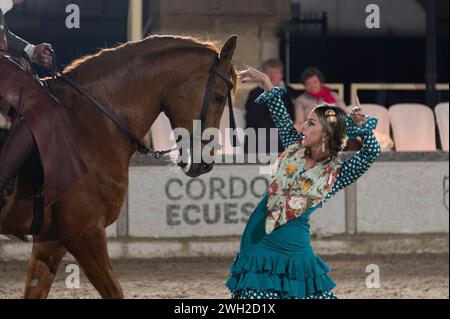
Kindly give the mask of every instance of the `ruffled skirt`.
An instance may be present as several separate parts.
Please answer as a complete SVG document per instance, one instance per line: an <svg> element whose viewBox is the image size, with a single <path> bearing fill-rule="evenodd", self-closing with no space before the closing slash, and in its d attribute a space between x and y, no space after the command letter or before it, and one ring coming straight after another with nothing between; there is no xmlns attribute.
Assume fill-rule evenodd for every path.
<svg viewBox="0 0 450 319"><path fill-rule="evenodd" d="M266 235L264 225L267 214L267 192L259 203L249 220L241 240L240 251L234 260L230 270L231 274L226 284L232 294L232 298L250 298L255 295L260 298L289 299L293 298L308 299L332 299L336 298L330 291L337 285L327 274L330 270L323 260L314 254L310 241L310 228L308 219L301 216L287 223L276 229L270 234ZM307 217L311 214L303 214Z"/></svg>

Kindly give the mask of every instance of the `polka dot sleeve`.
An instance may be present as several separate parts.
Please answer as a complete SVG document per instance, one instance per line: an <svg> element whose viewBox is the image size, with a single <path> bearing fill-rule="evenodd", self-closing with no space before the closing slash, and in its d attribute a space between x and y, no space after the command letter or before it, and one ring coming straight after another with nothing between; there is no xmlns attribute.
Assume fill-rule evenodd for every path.
<svg viewBox="0 0 450 319"><path fill-rule="evenodd" d="M372 131L376 128L378 122L377 118L366 116L364 124L357 126L350 115L346 116L347 127L346 132L350 139L355 139L360 136L363 140L363 148L354 155L343 162L336 180L331 191L325 197L324 202L328 201L331 198L338 192L358 179L367 171L379 156L381 153L381 148Z"/></svg>
<svg viewBox="0 0 450 319"><path fill-rule="evenodd" d="M276 87L269 91L265 92L254 101L258 104L266 104L269 108L272 118L278 130L279 135L284 147L287 148L300 140L300 135L294 127L293 124L294 124L281 98L285 94L287 93L287 89Z"/></svg>

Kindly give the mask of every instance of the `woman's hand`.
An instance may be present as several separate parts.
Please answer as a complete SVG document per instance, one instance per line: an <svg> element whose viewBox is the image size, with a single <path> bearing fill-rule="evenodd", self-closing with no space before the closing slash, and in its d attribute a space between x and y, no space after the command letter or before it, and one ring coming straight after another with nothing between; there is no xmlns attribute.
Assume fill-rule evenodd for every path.
<svg viewBox="0 0 450 319"><path fill-rule="evenodd" d="M350 113L353 119L353 122L358 126L359 126L365 122L365 116L361 111L360 103L359 99L357 95L355 95L356 106L353 107Z"/></svg>
<svg viewBox="0 0 450 319"><path fill-rule="evenodd" d="M296 122L293 124L294 128L298 131L296 132L303 134L304 128L304 124L298 123L300 122Z"/></svg>
<svg viewBox="0 0 450 319"><path fill-rule="evenodd" d="M269 91L273 89L274 87L271 82L268 76L264 73L257 70L253 68L249 67L249 68L238 73L240 79L242 83L253 82L259 83L263 88L265 91Z"/></svg>

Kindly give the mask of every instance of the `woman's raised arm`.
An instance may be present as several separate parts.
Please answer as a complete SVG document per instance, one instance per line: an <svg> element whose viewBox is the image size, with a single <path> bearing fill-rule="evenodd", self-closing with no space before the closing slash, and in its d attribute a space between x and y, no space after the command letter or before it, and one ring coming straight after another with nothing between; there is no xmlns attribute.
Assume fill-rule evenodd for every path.
<svg viewBox="0 0 450 319"><path fill-rule="evenodd" d="M347 127L346 129L346 133L349 139L353 140L360 136L363 140L363 147L354 155L343 162L336 180L331 191L325 197L324 202L326 202L342 189L351 184L361 177L372 165L381 153L381 148L379 143L376 139L373 131L376 127L379 119L369 116L360 114L359 102L356 108L357 114L353 112L347 115L346 120Z"/></svg>
<svg viewBox="0 0 450 319"><path fill-rule="evenodd" d="M250 68L238 74L243 83L250 82L257 82L265 91L261 96L257 98L256 103L261 104L266 104L269 108L273 121L278 129L279 135L284 147L287 148L300 140L301 134L297 131L291 118L281 97L288 92L282 88L274 87L271 83L267 75L259 71L252 68Z"/></svg>

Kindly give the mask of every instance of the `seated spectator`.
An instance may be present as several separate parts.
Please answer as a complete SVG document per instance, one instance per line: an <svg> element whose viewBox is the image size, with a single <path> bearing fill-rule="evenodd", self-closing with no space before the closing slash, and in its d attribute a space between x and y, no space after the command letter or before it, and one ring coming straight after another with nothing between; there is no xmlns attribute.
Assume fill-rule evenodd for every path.
<svg viewBox="0 0 450 319"><path fill-rule="evenodd" d="M338 94L332 91L326 86L324 84L324 74L317 68L313 67L309 67L302 73L301 80L305 87L305 92L294 101L295 105L295 123L301 125L306 119L311 111L318 105L325 103L337 105L347 113L349 113L344 102L339 98Z"/></svg>
<svg viewBox="0 0 450 319"><path fill-rule="evenodd" d="M347 113L350 113L344 102L339 97L337 93L332 91L326 86L324 84L325 78L322 72L317 67L309 67L302 73L301 80L305 87L305 92L295 99L294 103L295 105L295 122L294 126L298 129L305 121L309 114L316 106L324 103L336 105L338 106ZM362 143L360 141L352 140L347 145L346 151L353 151L358 150L362 147Z"/></svg>
<svg viewBox="0 0 450 319"><path fill-rule="evenodd" d="M269 109L255 103L255 100L265 91L260 86L250 92L246 104L246 118L247 128L253 128L258 134L258 128L265 128L265 136L257 136L256 145L254 148L256 151L270 153L270 129L276 127L272 119ZM289 114L294 121L295 117L294 106L293 100L299 96L300 92L283 82L284 76L284 64L279 60L275 59L271 59L264 62L262 66L263 72L267 74L274 86L284 88L287 90L287 94L283 96L283 101L287 108ZM258 141L262 138L266 139L266 150L258 150ZM284 150L281 142L279 139L278 146L278 152L282 152ZM247 140L245 150L248 154L249 149Z"/></svg>

